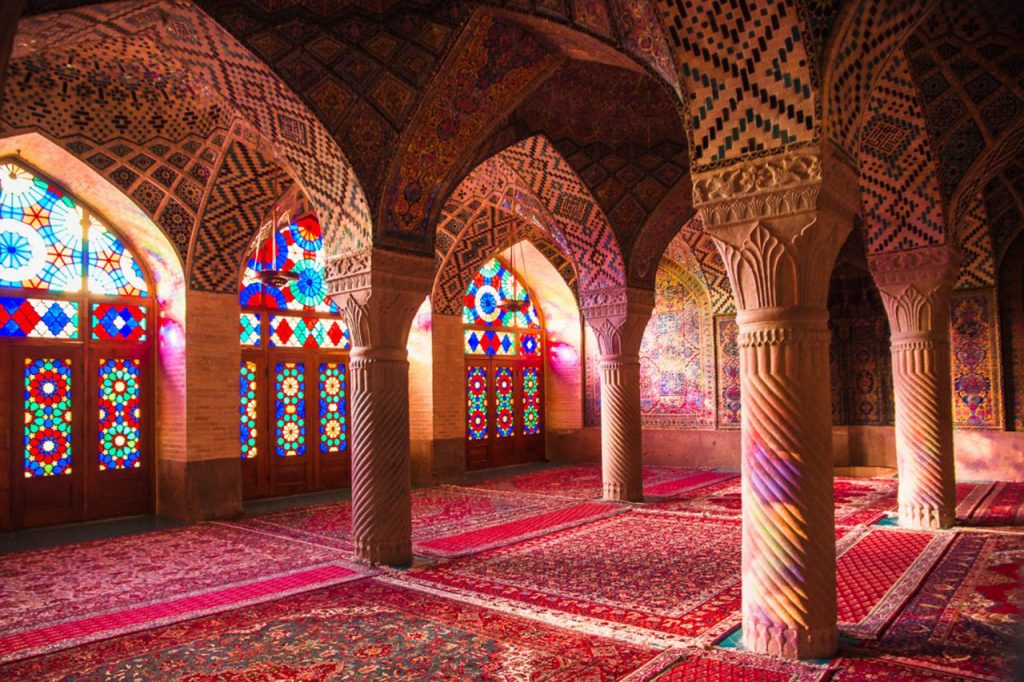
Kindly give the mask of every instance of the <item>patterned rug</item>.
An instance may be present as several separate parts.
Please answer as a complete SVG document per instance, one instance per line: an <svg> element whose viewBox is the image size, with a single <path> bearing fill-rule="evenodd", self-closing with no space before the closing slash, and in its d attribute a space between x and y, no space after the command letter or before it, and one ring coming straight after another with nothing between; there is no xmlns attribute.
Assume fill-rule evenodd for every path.
<svg viewBox="0 0 1024 682"><path fill-rule="evenodd" d="M368 680L401 679L467 680L543 679L548 680L616 680L653 660L658 653L651 649L584 634L390 585L371 579L311 592L79 648L0 667L0 678L11 682L68 679L237 680Z"/></svg>
<svg viewBox="0 0 1024 682"><path fill-rule="evenodd" d="M601 465L575 465L549 468L527 473L515 474L493 478L473 484L472 488L524 492L537 494L590 499L599 498L602 494ZM645 494L666 495L673 491L672 485L665 487L661 484L676 482L681 490L707 484L724 477L730 477L734 474L676 467L654 466L644 466L643 471ZM705 483L701 483L701 478L712 474ZM652 492L659 489L666 492Z"/></svg>
<svg viewBox="0 0 1024 682"><path fill-rule="evenodd" d="M740 608L740 525L738 520L644 514L630 512L448 563L402 572L399 579L460 596L467 601L514 613L528 613L568 627L591 627L592 631L667 646L691 643L693 637L713 638L718 632L716 627Z"/></svg>
<svg viewBox="0 0 1024 682"><path fill-rule="evenodd" d="M521 540L542 533L573 526L620 512L623 508L610 504L576 504L573 500L541 495L449 487L413 490L412 501L413 548L417 554L446 557L456 556ZM296 539L348 553L352 551L351 520L351 502L345 501L264 514L228 523L234 526L274 536Z"/></svg>
<svg viewBox="0 0 1024 682"><path fill-rule="evenodd" d="M1004 680L1011 665L1011 652L1020 651L1024 625L1024 536L1018 534L960 533L920 589L901 611L880 639L862 642L863 647L898 663L940 674L990 680Z"/></svg>
<svg viewBox="0 0 1024 682"><path fill-rule="evenodd" d="M0 662L192 617L363 577L366 571L342 560L330 549L215 524L200 525L4 555L0 557Z"/></svg>
<svg viewBox="0 0 1024 682"><path fill-rule="evenodd" d="M679 662L668 669L651 674L633 674L623 682L694 682L816 682L825 678L829 671L827 667L734 651L691 649L675 650Z"/></svg>
<svg viewBox="0 0 1024 682"><path fill-rule="evenodd" d="M976 507L965 525L984 527L1019 527L1024 526L1024 483L998 482L994 484L992 492L982 501Z"/></svg>
<svg viewBox="0 0 1024 682"><path fill-rule="evenodd" d="M837 559L837 583L839 624L842 634L854 637L876 637L898 610L917 589L953 539L952 534L873 529L863 535Z"/></svg>

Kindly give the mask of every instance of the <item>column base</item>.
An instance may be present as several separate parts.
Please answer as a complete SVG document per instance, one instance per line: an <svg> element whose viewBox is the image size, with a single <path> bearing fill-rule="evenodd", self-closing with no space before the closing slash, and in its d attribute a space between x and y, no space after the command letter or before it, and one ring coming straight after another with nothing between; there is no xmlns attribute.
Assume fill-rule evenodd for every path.
<svg viewBox="0 0 1024 682"><path fill-rule="evenodd" d="M779 625L755 622L744 619L743 626L743 643L746 648L756 653L797 659L826 658L834 654L837 648L838 629L836 625L817 628L790 628Z"/></svg>
<svg viewBox="0 0 1024 682"><path fill-rule="evenodd" d="M406 567L412 564L412 557L411 540L401 541L375 539L355 539L353 553L356 560L365 563L398 567Z"/></svg>
<svg viewBox="0 0 1024 682"><path fill-rule="evenodd" d="M642 487L637 488L618 483L605 482L603 485L603 499L607 501L636 502L643 502L644 499Z"/></svg>
<svg viewBox="0 0 1024 682"><path fill-rule="evenodd" d="M951 528L956 521L955 510L952 506L940 508L928 505L912 504L900 504L898 513L899 525L906 528L929 530Z"/></svg>

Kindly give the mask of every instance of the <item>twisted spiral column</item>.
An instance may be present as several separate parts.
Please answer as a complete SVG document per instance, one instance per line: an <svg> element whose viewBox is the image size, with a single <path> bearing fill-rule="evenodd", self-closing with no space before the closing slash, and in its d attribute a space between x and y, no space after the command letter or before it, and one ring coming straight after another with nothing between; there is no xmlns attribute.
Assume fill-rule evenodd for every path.
<svg viewBox="0 0 1024 682"><path fill-rule="evenodd" d="M408 565L412 560L411 535L411 491L407 353L405 349L356 347L351 350L352 486L352 522L355 558L373 564Z"/></svg>
<svg viewBox="0 0 1024 682"><path fill-rule="evenodd" d="M640 403L640 366L638 357L626 355L613 355L600 358L601 392L602 473L604 499L608 500L638 502L643 501L642 461L642 437Z"/></svg>
<svg viewBox="0 0 1024 682"><path fill-rule="evenodd" d="M898 500L900 525L912 528L934 529L951 527L955 521L955 488L950 366L948 335L944 339L942 332L912 332L893 335L892 345L897 461L899 476Z"/></svg>
<svg viewBox="0 0 1024 682"><path fill-rule="evenodd" d="M835 651L837 640L836 574L832 472L827 312L817 308L762 308L738 313L743 411L742 429L743 575L743 637L745 646L756 652L796 658L826 657Z"/></svg>

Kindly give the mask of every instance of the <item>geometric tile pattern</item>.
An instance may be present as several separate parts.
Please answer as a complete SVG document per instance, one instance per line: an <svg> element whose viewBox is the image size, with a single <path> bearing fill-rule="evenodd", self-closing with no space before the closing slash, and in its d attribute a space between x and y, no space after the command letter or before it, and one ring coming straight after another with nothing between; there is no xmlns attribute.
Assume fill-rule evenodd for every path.
<svg viewBox="0 0 1024 682"><path fill-rule="evenodd" d="M911 80L906 60L901 53L896 52L876 85L866 108L859 153L862 206L867 249L872 254L944 244L946 235L936 167L915 86Z"/></svg>
<svg viewBox="0 0 1024 682"><path fill-rule="evenodd" d="M816 140L818 119L811 61L793 0L724 0L708 3L691 0L659 0L662 20L687 92L691 95L691 162L694 168L702 170L753 155L777 151L788 146Z"/></svg>
<svg viewBox="0 0 1024 682"><path fill-rule="evenodd" d="M683 100L683 93L669 48L655 9L651 0L612 0L613 11L617 21L623 48L645 62L667 82L671 85L680 100ZM583 5L588 4L585 0L581 0L576 4Z"/></svg>
<svg viewBox="0 0 1024 682"><path fill-rule="evenodd" d="M981 193L965 203L967 207L962 215L958 227L958 239L961 255L961 264L956 289L969 289L994 286L996 281L996 268L991 234L983 197Z"/></svg>
<svg viewBox="0 0 1024 682"><path fill-rule="evenodd" d="M275 184L282 193L290 182L281 168L239 139L230 141L213 181L211 190L196 235L189 265L189 288L205 291L228 293L237 291L243 261L264 217L277 197L273 195Z"/></svg>
<svg viewBox="0 0 1024 682"><path fill-rule="evenodd" d="M914 80L920 91L927 119L929 132L939 162L940 186L944 198L951 198L973 163L980 157L986 146L1024 121L1024 84L1020 77L1024 62L1024 43L1020 38L1024 29L1024 15L1018 3L963 3L952 0L941 0L908 40L906 50Z"/></svg>
<svg viewBox="0 0 1024 682"><path fill-rule="evenodd" d="M902 45L914 24L936 0L858 0L852 7L852 15L841 24L842 35L836 35L832 61L823 68L831 87L825 95L828 103L828 138L852 158L857 158L860 145L861 124L872 88L891 55ZM812 15L815 10L807 8Z"/></svg>
<svg viewBox="0 0 1024 682"><path fill-rule="evenodd" d="M369 207L353 171L337 144L311 110L259 58L244 48L208 15L196 9L191 3L173 3L166 0L136 0L67 10L54 15L24 18L20 23L14 54L15 59L36 51L36 45L78 46L95 44L111 37L128 42L156 40L165 62L178 64L178 72L194 89L209 98L220 99L226 109L242 117L255 133L272 146L301 181L325 228L327 254L355 251L370 245Z"/></svg>
<svg viewBox="0 0 1024 682"><path fill-rule="evenodd" d="M687 248L698 266L702 277L707 286L711 303L712 315L728 315L735 314L735 305L727 272L718 249L709 233L704 229L700 214L696 213L679 232L678 237L671 242L664 254L680 262L685 262L685 258L679 254L683 247Z"/></svg>
<svg viewBox="0 0 1024 682"><path fill-rule="evenodd" d="M992 179L985 185L983 193L995 264L1001 264L1007 250L1024 227L1024 172L1024 164L1011 164L1004 173Z"/></svg>
<svg viewBox="0 0 1024 682"><path fill-rule="evenodd" d="M718 429L739 429L741 425L741 400L738 325L733 316L715 317L715 328L718 375L717 395Z"/></svg>
<svg viewBox="0 0 1024 682"><path fill-rule="evenodd" d="M78 303L73 301L59 301L39 299L8 297L0 297L0 337L77 339L78 335Z"/></svg>

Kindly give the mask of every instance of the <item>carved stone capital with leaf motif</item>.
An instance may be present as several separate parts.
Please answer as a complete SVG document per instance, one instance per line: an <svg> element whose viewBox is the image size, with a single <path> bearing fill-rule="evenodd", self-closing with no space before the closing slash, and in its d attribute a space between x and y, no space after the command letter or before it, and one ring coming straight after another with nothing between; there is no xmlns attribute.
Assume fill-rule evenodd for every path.
<svg viewBox="0 0 1024 682"><path fill-rule="evenodd" d="M882 295L890 323L894 343L932 340L941 342L948 339L948 325L951 293L955 285L959 268L959 253L947 246L937 246L869 256L869 267Z"/></svg>
<svg viewBox="0 0 1024 682"><path fill-rule="evenodd" d="M601 356L637 358L642 338L654 306L654 291L636 288L618 287L594 292L580 292L581 309L584 318L595 334Z"/></svg>

